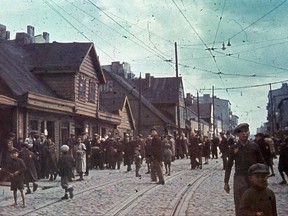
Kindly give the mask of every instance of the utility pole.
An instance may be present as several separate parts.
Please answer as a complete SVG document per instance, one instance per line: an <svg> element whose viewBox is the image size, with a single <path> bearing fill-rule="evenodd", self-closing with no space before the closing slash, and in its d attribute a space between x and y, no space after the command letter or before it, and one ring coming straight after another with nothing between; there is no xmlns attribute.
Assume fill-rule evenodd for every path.
<svg viewBox="0 0 288 216"><path fill-rule="evenodd" d="M179 102L180 102L179 98L179 94L178 93L177 104L177 121L178 131L180 134L180 126L181 128L180 123L180 106ZM176 74L176 78L178 78L178 61L177 46L177 42L175 42L175 62Z"/></svg>
<svg viewBox="0 0 288 216"><path fill-rule="evenodd" d="M201 135L201 131L200 116L200 111L199 98L199 94L197 89L197 112L198 126L199 135Z"/></svg>
<svg viewBox="0 0 288 216"><path fill-rule="evenodd" d="M139 84L139 100L138 115L138 136L141 133L142 129L142 118L141 120L142 112L142 99L141 101L142 95L142 80L141 73L140 71Z"/></svg>
<svg viewBox="0 0 288 216"><path fill-rule="evenodd" d="M274 135L275 130L274 127L274 120L275 122L274 117L274 106L272 91L271 83L269 83L270 91L270 104L271 108L270 106L271 118L271 122L272 122L271 126L271 130L273 137Z"/></svg>
<svg viewBox="0 0 288 216"><path fill-rule="evenodd" d="M215 136L215 111L214 96L214 86L212 86L212 114L213 118L212 116L213 125L212 123L213 127L213 139Z"/></svg>

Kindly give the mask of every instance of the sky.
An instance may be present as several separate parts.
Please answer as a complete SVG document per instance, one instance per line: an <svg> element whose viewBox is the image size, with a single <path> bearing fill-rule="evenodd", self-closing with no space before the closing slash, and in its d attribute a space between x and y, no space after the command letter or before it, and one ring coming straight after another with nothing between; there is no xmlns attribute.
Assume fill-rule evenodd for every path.
<svg viewBox="0 0 288 216"><path fill-rule="evenodd" d="M239 123L246 122L250 124L251 133L256 133L256 129L266 122L267 111L266 109L270 84L272 89L280 88L283 83L287 82L288 60L286 56L288 44L288 30L287 26L288 14L288 0L159 0L12 0L1 0L0 23L6 26L11 35L11 39L15 38L16 32L27 32L27 25L35 26L35 35L45 32L50 33L50 42L93 42L101 65L107 65L114 61L126 62L130 64L132 72L138 77L149 73L155 77L170 77L176 75L176 65L175 50L177 50L178 60L178 71L183 80L185 94L190 93L195 96L198 90L200 95L207 94L212 95L212 85L215 90L213 94L219 98L229 100L233 114L239 116ZM227 46L230 41L231 46Z"/></svg>

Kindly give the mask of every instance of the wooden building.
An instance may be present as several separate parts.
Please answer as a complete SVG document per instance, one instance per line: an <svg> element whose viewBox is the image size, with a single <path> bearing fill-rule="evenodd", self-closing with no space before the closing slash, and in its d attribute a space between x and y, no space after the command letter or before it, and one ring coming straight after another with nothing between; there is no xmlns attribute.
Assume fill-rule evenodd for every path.
<svg viewBox="0 0 288 216"><path fill-rule="evenodd" d="M128 97L133 116L135 120L136 133L141 133L147 136L150 132L151 128L155 128L162 134L167 133L171 130L176 128L175 122L167 117L160 111L145 97L140 94L137 88L133 85L126 79L120 76L115 73L113 73L107 69L103 69L104 74L106 79L106 83L101 89L101 98L110 98L110 100L115 100L120 97L120 98L126 96Z"/></svg>
<svg viewBox="0 0 288 216"><path fill-rule="evenodd" d="M99 111L99 88L101 84L105 84L105 78L100 65L93 43L48 43L36 44L30 43L29 36L21 33L22 37L16 37L16 41L8 41L4 39L0 41L0 120L1 126L0 139L4 139L7 134L12 131L15 132L17 137L27 137L31 131L45 134L53 139L58 146L64 143L68 137L72 134L80 135L84 133L91 135L95 133L99 133L102 128L101 123L105 122L108 128L114 128L121 124L121 118L117 115Z"/></svg>

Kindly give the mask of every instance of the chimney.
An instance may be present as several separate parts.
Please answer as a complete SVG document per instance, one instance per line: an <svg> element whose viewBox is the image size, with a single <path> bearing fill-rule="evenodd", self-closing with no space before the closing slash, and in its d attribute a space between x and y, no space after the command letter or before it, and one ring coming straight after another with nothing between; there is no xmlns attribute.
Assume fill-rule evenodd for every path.
<svg viewBox="0 0 288 216"><path fill-rule="evenodd" d="M5 39L6 37L6 26L1 24L0 25L0 39Z"/></svg>
<svg viewBox="0 0 288 216"><path fill-rule="evenodd" d="M145 73L145 80L147 84L147 88L150 88L151 86L151 78L150 73Z"/></svg>
<svg viewBox="0 0 288 216"><path fill-rule="evenodd" d="M120 63L119 61L114 61L116 62L112 62L111 65L111 72L117 74L118 72L118 70Z"/></svg>
<svg viewBox="0 0 288 216"><path fill-rule="evenodd" d="M25 44L30 44L32 43L32 39L27 33L21 32L20 33L16 33L16 36L15 41L20 44L24 45Z"/></svg>
<svg viewBox="0 0 288 216"><path fill-rule="evenodd" d="M10 31L6 31L6 40L10 40Z"/></svg>
<svg viewBox="0 0 288 216"><path fill-rule="evenodd" d="M31 36L32 37L36 36L35 35L35 30L33 26L28 25L27 28L27 34Z"/></svg>
<svg viewBox="0 0 288 216"><path fill-rule="evenodd" d="M47 32L43 32L43 38L45 39L45 43L49 43L49 33Z"/></svg>
<svg viewBox="0 0 288 216"><path fill-rule="evenodd" d="M31 38L31 43L32 43L36 42L34 40L35 32L35 28L32 26L28 25L27 28L27 33Z"/></svg>

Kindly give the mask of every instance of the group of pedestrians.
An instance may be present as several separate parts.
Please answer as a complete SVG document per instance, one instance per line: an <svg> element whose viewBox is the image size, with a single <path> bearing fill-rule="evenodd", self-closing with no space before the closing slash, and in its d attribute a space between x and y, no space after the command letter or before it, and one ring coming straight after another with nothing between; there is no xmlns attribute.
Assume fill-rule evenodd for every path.
<svg viewBox="0 0 288 216"><path fill-rule="evenodd" d="M233 165L235 165L235 170L233 188L236 215L246 215L247 211L260 212L259 207L248 206L251 192L245 192L254 185L255 190L264 189L273 199L265 202L273 213L267 215L275 215L274 208L275 200L271 191L267 192L267 178L275 175L273 168L273 159L279 153L279 171L282 178L281 184L287 184L285 175L288 175L288 137L279 146L279 151L273 144L272 138L261 133L256 134L253 143L249 138L249 125L245 123L237 126L234 131L234 137L229 133L220 133L220 137L209 138L200 134L197 130L192 131L186 138L185 133L160 135L155 127L151 129L150 134L146 137L140 134L134 138L128 133L122 137L113 135L109 133L103 139L96 133L93 138L83 134L77 138L73 133L60 148L60 156L56 157L55 145L51 139L42 134L32 136L24 142L15 142L15 134L11 133L1 146L2 171L7 172L10 179L15 201L17 204L17 192L19 188L25 207L24 184L27 188L26 194L32 193L28 183L33 185L32 191L36 191L38 186L36 182L41 178L47 178L52 181L56 179L57 173L61 178L61 185L65 192L62 199L73 198L73 188L70 183L79 174L78 181L84 181L84 176L88 176L91 169L119 169L122 164L127 167L127 173L134 169L133 164L135 164L135 177L141 177L141 169L145 160L147 172L151 177L151 181L161 185L165 185L165 175L170 176L173 171L173 161L190 158L191 169L202 169L203 165L208 164L210 159L217 159L221 156L225 172L224 189L228 194L230 190L229 181ZM259 198L253 197L253 202ZM19 182L23 175L23 182ZM261 198L264 193L258 196ZM253 165L257 164L257 169ZM246 194L244 199L242 194Z"/></svg>

